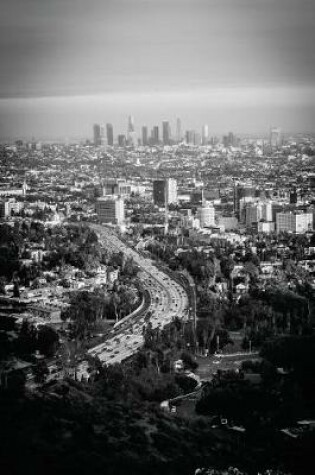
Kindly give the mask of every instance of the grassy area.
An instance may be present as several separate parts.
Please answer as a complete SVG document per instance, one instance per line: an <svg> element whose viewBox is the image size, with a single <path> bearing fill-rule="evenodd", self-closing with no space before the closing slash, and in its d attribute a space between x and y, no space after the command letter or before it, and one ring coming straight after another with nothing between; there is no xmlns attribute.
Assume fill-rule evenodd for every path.
<svg viewBox="0 0 315 475"><path fill-rule="evenodd" d="M219 370L232 370L239 369L243 361L250 360L260 361L262 359L257 356L253 357L249 354L244 356L228 356L221 358L218 356L212 355L209 357L202 357L198 356L197 359L198 367L195 373L202 379L207 380L211 380L214 374Z"/></svg>

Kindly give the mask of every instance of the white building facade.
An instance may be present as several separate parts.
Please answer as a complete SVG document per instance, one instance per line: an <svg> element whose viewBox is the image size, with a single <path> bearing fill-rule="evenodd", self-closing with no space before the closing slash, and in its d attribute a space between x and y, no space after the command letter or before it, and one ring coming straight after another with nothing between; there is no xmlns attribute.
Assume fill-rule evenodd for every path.
<svg viewBox="0 0 315 475"><path fill-rule="evenodd" d="M306 232L313 229L313 213L296 214L290 213L277 213L276 218L276 224L277 232L291 232L299 234Z"/></svg>

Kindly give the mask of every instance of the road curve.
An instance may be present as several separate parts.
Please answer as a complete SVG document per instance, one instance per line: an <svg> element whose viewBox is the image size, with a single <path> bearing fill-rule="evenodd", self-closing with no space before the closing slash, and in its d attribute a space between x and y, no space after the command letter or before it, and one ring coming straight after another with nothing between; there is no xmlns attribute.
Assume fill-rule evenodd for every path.
<svg viewBox="0 0 315 475"><path fill-rule="evenodd" d="M183 319L187 319L188 313L188 297L183 287L155 267L150 259L145 258L129 247L117 237L114 231L101 225L93 224L89 224L90 228L94 230L97 234L100 242L107 247L110 251L117 252L121 251L128 257L132 257L134 261L141 269L140 276L145 289L150 293L151 301L150 306L147 310L151 312L151 321L153 329L158 327L162 328L169 323L176 317ZM91 356L98 357L103 363L108 365L121 362L132 355L143 345L144 341L142 332L144 323L144 315L140 316L135 316L128 320L121 328L117 328L114 335L109 338L103 343L87 351ZM85 373L85 369L82 366L82 372Z"/></svg>

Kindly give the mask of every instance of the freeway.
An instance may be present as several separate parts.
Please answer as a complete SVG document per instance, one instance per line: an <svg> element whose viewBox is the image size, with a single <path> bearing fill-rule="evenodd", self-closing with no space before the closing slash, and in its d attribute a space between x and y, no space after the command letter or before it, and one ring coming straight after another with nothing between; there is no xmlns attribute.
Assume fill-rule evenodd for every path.
<svg viewBox="0 0 315 475"><path fill-rule="evenodd" d="M141 269L140 275L144 288L150 293L150 305L147 311L151 315L150 320L153 329L158 327L162 328L169 323L176 317L182 319L186 319L188 315L188 298L186 293L182 286L175 282L168 276L154 266L151 260L142 256L122 242L111 229L95 224L90 224L90 227L96 232L101 243L113 252L123 252L127 257L131 257L134 261ZM101 362L108 365L121 362L129 357L137 351L144 344L143 331L143 326L145 323L145 315L137 313L115 329L110 337L103 343L96 346L88 351L89 355L99 358ZM78 368L77 373L78 377L87 376L87 363L83 362Z"/></svg>

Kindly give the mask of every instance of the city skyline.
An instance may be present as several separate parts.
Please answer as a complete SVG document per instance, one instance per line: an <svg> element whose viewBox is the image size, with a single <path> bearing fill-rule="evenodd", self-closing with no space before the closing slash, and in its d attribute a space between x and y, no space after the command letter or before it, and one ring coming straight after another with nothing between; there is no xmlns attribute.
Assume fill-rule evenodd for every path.
<svg viewBox="0 0 315 475"><path fill-rule="evenodd" d="M125 115L134 114L144 124L180 116L187 124L187 128L197 128L208 122L210 131L217 133L232 129L238 133L261 132L274 125L280 124L283 129L293 131L311 131L315 116L315 66L313 46L315 38L312 19L315 13L315 4L310 0L164 0L157 2L153 0L92 0L86 9L83 0L51 0L49 4L34 0L4 0L0 22L0 56L2 67L0 78L0 128L2 138L12 136L36 136L40 138L67 136L87 137L91 123L110 121L116 129L122 130Z"/></svg>
<svg viewBox="0 0 315 475"><path fill-rule="evenodd" d="M137 129L133 115L128 117L127 130L114 133L113 125L109 123L106 124L106 133L104 123L93 124L93 144L96 146L110 146L119 145L120 137L124 137L125 145L132 145L153 146L158 145L171 146L177 144L184 143L197 146L204 145L213 145L221 140L224 147L236 146L240 146L240 139L231 131L221 137L209 134L209 129L208 124L203 124L201 129L195 129L181 130L182 121L178 116L176 119L176 130L172 132L170 121L164 119L160 125L152 125L150 136L148 125L144 124ZM279 127L270 127L269 134L264 134L255 138L260 138L274 146L278 147L282 145L283 141L283 130ZM242 138L246 137L245 133Z"/></svg>
<svg viewBox="0 0 315 475"><path fill-rule="evenodd" d="M142 114L138 116L117 113L113 115L114 120L110 117L104 116L101 112L97 115L97 119L92 122L85 122L82 130L77 130L76 133L72 130L67 134L68 129L60 128L59 133L41 133L40 128L42 118L40 114L37 117L39 129L31 128L29 133L23 132L16 126L12 132L6 136L1 128L0 131L0 141L9 143L15 140L20 139L27 141L45 141L49 142L55 140L60 142L93 140L95 143L95 131L92 130L97 126L101 128L100 136L106 139L110 127L114 142L117 143L118 135L127 138L132 135L135 146L137 139L142 139L143 128L147 128L148 138L155 134L160 135L157 140L164 142L163 137L163 124L167 123L170 130L170 138L178 142L178 133L180 130L183 140L187 132L197 133L202 140L205 133L209 138L214 137L221 138L231 132L242 137L265 138L269 137L272 129L276 129L280 128L283 134L288 136L299 134L313 135L315 133L310 126L303 129L291 127L285 128L286 121L281 122L274 120L270 122L261 123L260 127L255 126L244 128L240 128L238 123L233 121L224 121L220 123L217 121L207 121L208 117L205 111L204 120L195 121L191 118L170 114L172 120L166 119L166 114L160 115L159 119L153 117L149 118ZM128 120L132 117L133 131L129 130ZM56 103L55 105L54 112L58 117L61 112L56 110ZM19 113L22 117L25 117L20 108ZM295 118L298 114L298 110L295 108ZM112 144L112 138L109 143Z"/></svg>
<svg viewBox="0 0 315 475"><path fill-rule="evenodd" d="M91 474L126 475L295 475L308 474L315 463L315 197L315 0L88 0L2 0L0 20L0 399L1 475L83 475Z"/></svg>

